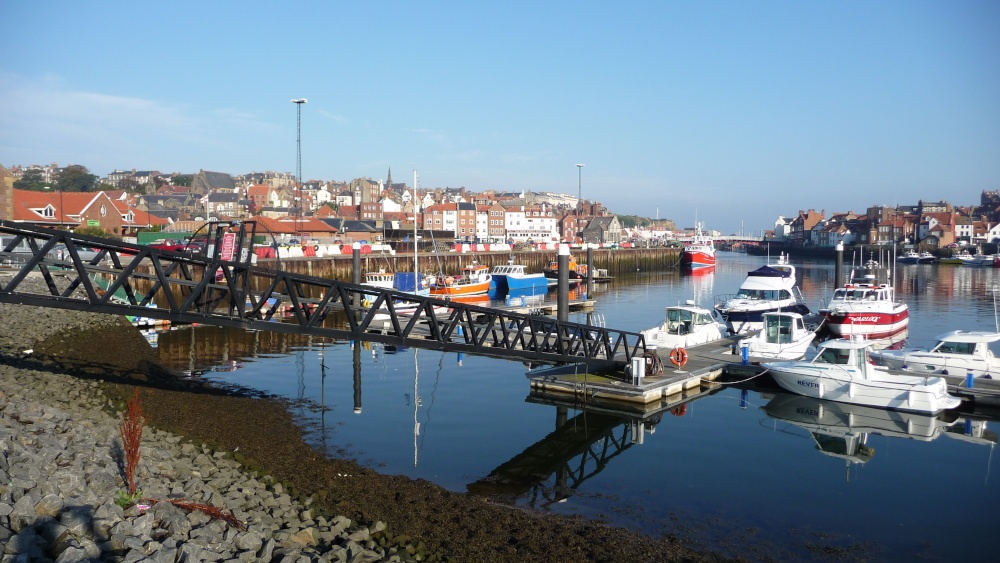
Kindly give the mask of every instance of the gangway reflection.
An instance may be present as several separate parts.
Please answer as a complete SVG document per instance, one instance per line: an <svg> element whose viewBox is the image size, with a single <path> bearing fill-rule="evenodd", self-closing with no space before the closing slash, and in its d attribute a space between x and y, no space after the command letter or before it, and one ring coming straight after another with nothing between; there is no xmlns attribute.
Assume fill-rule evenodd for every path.
<svg viewBox="0 0 1000 563"><path fill-rule="evenodd" d="M868 443L870 435L876 435L925 441L931 441L943 435L975 444L994 446L998 440L997 434L987 428L987 420L958 417L947 418L945 414L934 416L836 402L785 393L775 393L761 409L771 418L790 423L808 431L818 450L825 455L845 460L848 482L852 465L864 464L873 459L875 451Z"/></svg>
<svg viewBox="0 0 1000 563"><path fill-rule="evenodd" d="M544 508L567 499L573 495L585 481L603 471L611 461L632 447L643 443L646 435L653 433L665 414L683 415L692 401L718 392L722 386L712 386L673 396L653 405L633 405L622 403L583 404L572 396L548 394L533 389L526 402L556 406L556 428L552 433L494 469L485 477L467 486L468 492L510 504L525 502L532 508ZM572 418L567 417L571 409L583 411Z"/></svg>

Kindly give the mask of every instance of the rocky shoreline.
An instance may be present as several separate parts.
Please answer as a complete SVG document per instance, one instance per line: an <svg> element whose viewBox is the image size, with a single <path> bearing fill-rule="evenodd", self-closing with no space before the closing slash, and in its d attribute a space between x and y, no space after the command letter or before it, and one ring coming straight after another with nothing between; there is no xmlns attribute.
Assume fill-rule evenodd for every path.
<svg viewBox="0 0 1000 563"><path fill-rule="evenodd" d="M379 474L348 460L324 459L303 442L282 401L186 384L157 366L155 353L136 330L118 317L0 303L0 563L10 561L484 561L710 561L721 557L694 551L675 538L655 538L578 519L532 513L490 503L482 499L445 491L428 482ZM138 387L148 424L143 434L137 481L144 497L163 500L178 499L211 505L233 514L245 530L197 510L188 511L163 501L124 509L115 502L125 487L122 475L118 412Z"/></svg>

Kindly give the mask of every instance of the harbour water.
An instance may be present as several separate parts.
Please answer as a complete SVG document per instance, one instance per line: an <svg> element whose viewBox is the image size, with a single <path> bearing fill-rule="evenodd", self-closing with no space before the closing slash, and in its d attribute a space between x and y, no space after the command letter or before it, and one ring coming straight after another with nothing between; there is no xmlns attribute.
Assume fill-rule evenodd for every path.
<svg viewBox="0 0 1000 563"><path fill-rule="evenodd" d="M815 405L801 405L772 387L748 390L728 385L677 410L627 416L574 404L558 407L530 397L525 364L452 353L316 340L283 334L202 327L163 332L157 342L164 364L194 376L292 398L295 413L317 450L331 456L350 457L381 472L429 480L450 490L492 495L495 500L540 511L575 515L657 535L675 534L731 556L817 561L837 557L883 560L984 560L991 557L1000 487L990 469L999 422L972 420L973 435L965 434L965 419L949 416L906 421L890 411L853 412L851 420L868 420L868 434L834 427L817 433ZM1000 280L1000 270L943 265L899 265L896 282L898 297L910 304L909 346L929 346L937 335L952 329L991 330L996 328L993 288ZM765 258L722 252L714 272L698 275L641 272L595 290L597 305L589 321L635 332L660 323L664 307L690 298L710 307L713 295L734 293L747 272L767 262ZM833 262L794 262L804 296L813 310L826 303L833 288ZM588 315L574 312L570 320L585 321Z"/></svg>

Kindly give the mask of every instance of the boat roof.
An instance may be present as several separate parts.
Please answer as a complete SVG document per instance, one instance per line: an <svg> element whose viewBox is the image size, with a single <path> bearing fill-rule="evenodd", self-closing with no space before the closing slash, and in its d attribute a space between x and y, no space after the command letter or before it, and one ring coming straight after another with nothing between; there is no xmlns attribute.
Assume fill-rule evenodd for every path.
<svg viewBox="0 0 1000 563"><path fill-rule="evenodd" d="M755 270L748 272L748 276L771 277L790 277L793 273L793 269L789 266L782 266L781 269L767 265L765 265Z"/></svg>
<svg viewBox="0 0 1000 563"><path fill-rule="evenodd" d="M982 331L971 331L955 330L941 335L937 337L937 341L944 341L965 343L994 342L1000 340L1000 332Z"/></svg>
<svg viewBox="0 0 1000 563"><path fill-rule="evenodd" d="M805 318L800 313L789 311L770 311L762 314L762 316L786 316L795 318L796 317L801 318Z"/></svg>
<svg viewBox="0 0 1000 563"><path fill-rule="evenodd" d="M708 310L695 304L689 299L687 303L669 306L666 307L665 310L686 310L694 312L710 314L712 313Z"/></svg>
<svg viewBox="0 0 1000 563"><path fill-rule="evenodd" d="M820 348L849 349L861 349L869 347L873 345L873 341L858 337L847 339L849 338L832 339L819 343Z"/></svg>

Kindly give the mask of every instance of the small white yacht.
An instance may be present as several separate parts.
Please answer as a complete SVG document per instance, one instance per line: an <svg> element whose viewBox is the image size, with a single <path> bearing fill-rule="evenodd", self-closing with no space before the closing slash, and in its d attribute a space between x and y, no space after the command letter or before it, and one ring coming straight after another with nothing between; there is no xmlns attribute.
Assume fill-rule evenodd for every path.
<svg viewBox="0 0 1000 563"><path fill-rule="evenodd" d="M989 344L1000 340L1000 332L954 330L937 337L937 343L929 350L885 350L870 353L871 358L878 364L892 369L907 370L918 373L963 376L971 372L974 377L990 378L1000 375L1000 358L996 358L989 348Z"/></svg>
<svg viewBox="0 0 1000 563"><path fill-rule="evenodd" d="M654 346L658 348L671 349L678 347L684 348L695 345L702 344L723 338L726 331L725 325L716 321L709 310L695 305L694 300L688 300L682 305L670 306L666 307L664 321L661 325L642 331L647 346Z"/></svg>
<svg viewBox="0 0 1000 563"><path fill-rule="evenodd" d="M877 369L868 356L869 341L859 338L830 340L823 343L817 355L810 361L790 361L762 363L777 384L787 390L804 396L860 405L931 414L958 407L961 400L949 394L946 381L940 377L892 375L881 369Z"/></svg>
<svg viewBox="0 0 1000 563"><path fill-rule="evenodd" d="M810 313L796 284L796 268L788 263L783 254L776 263L769 264L749 272L741 284L737 294L716 296L715 309L725 321L728 329L732 334L743 333L762 328L763 313L775 311L788 311L806 315Z"/></svg>
<svg viewBox="0 0 1000 563"><path fill-rule="evenodd" d="M794 312L770 312L763 315L763 328L753 336L740 340L737 349L738 353L742 347L748 347L749 357L789 360L796 360L803 357L816 336L815 331L807 329L802 315Z"/></svg>

